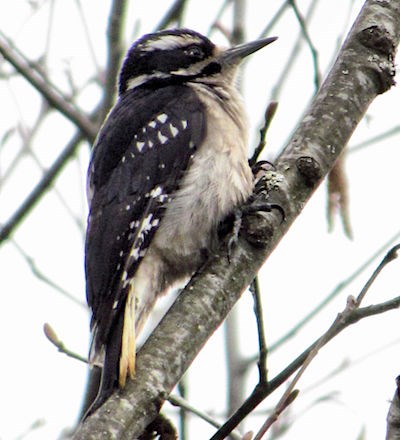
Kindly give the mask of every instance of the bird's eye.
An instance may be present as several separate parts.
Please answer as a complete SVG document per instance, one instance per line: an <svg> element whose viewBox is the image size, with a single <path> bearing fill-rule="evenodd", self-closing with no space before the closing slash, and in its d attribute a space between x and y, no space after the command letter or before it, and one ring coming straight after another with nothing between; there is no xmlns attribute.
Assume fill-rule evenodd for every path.
<svg viewBox="0 0 400 440"><path fill-rule="evenodd" d="M204 54L203 49L198 46L191 46L185 50L186 55L187 55L194 58L199 59L203 58Z"/></svg>

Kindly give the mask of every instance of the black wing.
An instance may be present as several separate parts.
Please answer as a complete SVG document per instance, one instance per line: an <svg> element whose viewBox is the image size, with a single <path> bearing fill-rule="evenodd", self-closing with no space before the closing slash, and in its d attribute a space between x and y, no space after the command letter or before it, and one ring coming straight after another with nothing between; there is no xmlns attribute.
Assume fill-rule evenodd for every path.
<svg viewBox="0 0 400 440"><path fill-rule="evenodd" d="M88 303L92 310L92 326L94 335L92 354L98 352L102 345L106 344L112 328L123 310L126 298L126 291L123 287L123 281L133 276L161 221L165 205L176 188L196 148L205 136L205 124L203 107L193 91L188 87L175 85L156 90L146 89L135 89L124 94L111 112L100 132L94 148L92 160L89 169L89 186L90 210L86 240L85 266Z"/></svg>

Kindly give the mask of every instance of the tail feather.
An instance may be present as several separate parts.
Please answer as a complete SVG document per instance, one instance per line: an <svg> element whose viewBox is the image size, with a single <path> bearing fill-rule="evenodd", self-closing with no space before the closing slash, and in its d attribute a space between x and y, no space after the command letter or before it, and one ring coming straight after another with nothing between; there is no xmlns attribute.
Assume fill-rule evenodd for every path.
<svg viewBox="0 0 400 440"><path fill-rule="evenodd" d="M129 290L123 313L120 313L115 323L112 328L108 340L112 342L106 346L99 390L95 400L85 415L84 418L96 411L108 398L116 388L124 388L128 374L132 379L135 373L136 351L136 340L135 323L136 319L135 306L135 295L131 284Z"/></svg>
<svg viewBox="0 0 400 440"><path fill-rule="evenodd" d="M135 295L131 284L129 291L127 300L125 306L122 335L122 344L119 365L119 385L122 389L125 385L127 376L133 378L135 373L136 351L135 316L136 316L135 309Z"/></svg>
<svg viewBox="0 0 400 440"><path fill-rule="evenodd" d="M122 345L122 336L124 324L124 313L120 313L114 325L111 330L109 338L114 343L108 344L105 350L104 361L102 369L100 385L96 398L84 416L83 420L98 409L110 396L119 385L119 370L120 356Z"/></svg>

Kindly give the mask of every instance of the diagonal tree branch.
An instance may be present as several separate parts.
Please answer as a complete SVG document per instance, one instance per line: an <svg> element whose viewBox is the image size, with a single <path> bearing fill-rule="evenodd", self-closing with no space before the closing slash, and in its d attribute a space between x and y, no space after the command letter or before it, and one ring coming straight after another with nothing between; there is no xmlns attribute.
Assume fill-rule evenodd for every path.
<svg viewBox="0 0 400 440"><path fill-rule="evenodd" d="M49 80L44 78L40 73L29 64L24 56L16 50L3 34L0 31L0 54L39 92L47 101L51 106L55 108L67 118L73 122L81 131L84 136L92 143L97 133L97 126L65 98L55 87L50 84Z"/></svg>
<svg viewBox="0 0 400 440"><path fill-rule="evenodd" d="M11 216L5 224L0 229L0 245L7 239L22 222L51 185L67 162L73 155L76 151L79 145L83 140L83 135L79 132L74 135L67 145L41 179L22 203Z"/></svg>
<svg viewBox="0 0 400 440"><path fill-rule="evenodd" d="M224 319L243 291L249 284L263 263L300 213L315 189L334 164L369 105L377 95L388 90L393 83L394 68L393 61L395 50L400 38L400 0L388 2L368 0L348 36L331 71L288 145L275 163L277 171L269 172L267 181L270 199L279 204L285 211L285 221L282 223L279 210L263 215L244 218L246 240L242 238L228 263L224 246L191 281L137 355L137 377L128 383L125 389L114 393L109 400L77 429L73 440L104 439L118 438L123 439L136 438L157 414L165 399L207 340Z"/></svg>

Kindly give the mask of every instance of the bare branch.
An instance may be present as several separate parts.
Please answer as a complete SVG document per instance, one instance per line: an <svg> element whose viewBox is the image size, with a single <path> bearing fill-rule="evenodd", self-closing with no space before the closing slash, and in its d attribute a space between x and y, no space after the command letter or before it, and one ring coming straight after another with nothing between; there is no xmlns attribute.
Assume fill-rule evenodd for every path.
<svg viewBox="0 0 400 440"><path fill-rule="evenodd" d="M314 79L315 91L317 92L320 86L320 76L318 58L318 53L314 45L308 32L306 24L296 4L295 0L290 0L290 5L291 5L299 24L305 39L309 47L311 52L314 69Z"/></svg>
<svg viewBox="0 0 400 440"><path fill-rule="evenodd" d="M83 112L79 111L76 107L69 102L67 98L58 91L55 86L51 85L50 81L42 76L37 69L32 66L23 55L16 50L4 35L0 31L0 53L47 101L50 105L56 109L77 126L81 131L83 136L87 138L92 143L97 133L97 126L89 119L85 117Z"/></svg>
<svg viewBox="0 0 400 440"><path fill-rule="evenodd" d="M122 57L124 51L123 36L124 23L126 16L127 0L113 0L109 17L107 32L107 59L105 77L105 87L102 105L102 115L101 119L104 119L114 102L116 91L116 81Z"/></svg>
<svg viewBox="0 0 400 440"><path fill-rule="evenodd" d="M59 293L81 307L87 309L87 305L79 300L73 295L61 286L56 283L47 276L40 270L35 261L32 257L25 252L22 248L15 240L11 240L11 242L22 256L25 260L32 272L37 278L51 287Z"/></svg>
<svg viewBox="0 0 400 440"><path fill-rule="evenodd" d="M400 132L400 125L397 125L381 133L355 145L350 147L348 151L349 153L353 153L358 151L364 148L375 144L388 138L399 134Z"/></svg>
<svg viewBox="0 0 400 440"><path fill-rule="evenodd" d="M19 207L4 225L0 229L0 245L7 239L22 222L51 185L69 159L73 156L83 139L83 135L80 133L73 135L73 137L46 173Z"/></svg>
<svg viewBox="0 0 400 440"><path fill-rule="evenodd" d="M301 320L291 329L275 342L270 345L269 350L271 352L275 350L290 338L294 336L301 328L315 316L328 304L335 298L355 279L387 248L400 238L400 232L398 232L378 249L352 273L346 278L339 282L334 289ZM248 362L252 363L257 359L253 359Z"/></svg>
<svg viewBox="0 0 400 440"><path fill-rule="evenodd" d="M269 381L267 386L256 386L252 393L237 412L230 418L228 422L224 424L220 431L213 436L210 440L222 440L229 434L230 430L235 428L241 421L269 395L274 391L292 375L297 370L301 367L311 353L321 341L318 339L281 372L276 377ZM400 297L396 297L388 301L354 310L348 315L346 319L336 324L334 329L330 329L329 334L329 338L324 341L325 344L347 327L367 317L372 316L396 309L400 307Z"/></svg>
<svg viewBox="0 0 400 440"><path fill-rule="evenodd" d="M266 342L265 337L265 333L263 317L262 301L258 277L255 277L250 286L250 290L253 296L255 313L257 324L258 335L259 351L258 365L259 375L259 383L267 383L268 379L267 364L267 359L268 351Z"/></svg>
<svg viewBox="0 0 400 440"><path fill-rule="evenodd" d="M221 424L216 421L211 417L207 414L201 411L194 407L188 402L184 399L178 396L174 395L169 395L168 400L172 405L180 407L196 415L203 420L215 427L220 429ZM231 435L232 439L238 440L242 439L241 438L240 434L233 432L229 435Z"/></svg>
<svg viewBox="0 0 400 440"><path fill-rule="evenodd" d="M279 79L272 89L270 96L270 100L275 101L279 99L279 95L291 72L296 63L296 61L301 52L301 48L304 41L303 34L302 30L300 30L298 37L297 37L290 53L287 58L286 63L282 67L280 72L277 76ZM306 24L310 21L313 14L315 10L317 5L319 4L318 0L313 0L310 4L306 14L305 19ZM284 5L288 5L289 1Z"/></svg>
<svg viewBox="0 0 400 440"><path fill-rule="evenodd" d="M293 395L297 396L298 392L294 388L297 384L305 371L319 352L321 348L337 334L337 329L343 327L347 321L351 323L353 312L358 309L366 293L384 266L390 261L394 253L392 249L385 257L378 267L374 272L355 301L355 299L350 297L343 312L339 314L326 332L314 343L312 348L303 363L301 367L289 385L286 389L271 415L267 419L257 434L254 440L260 440L281 414L293 400Z"/></svg>
<svg viewBox="0 0 400 440"><path fill-rule="evenodd" d="M278 103L274 101L269 103L264 114L264 121L263 125L260 130L260 138L259 143L255 149L253 154L249 161L250 166L253 166L258 160L260 155L264 149L266 144L266 135L277 109Z"/></svg>
<svg viewBox="0 0 400 440"><path fill-rule="evenodd" d="M53 345L57 347L58 351L67 355L67 356L80 361L86 364L88 363L88 362L87 358L80 355L72 351L65 347L65 345L58 337L56 333L52 327L48 323L44 323L43 330L46 337Z"/></svg>
<svg viewBox="0 0 400 440"><path fill-rule="evenodd" d="M175 0L175 1L162 19L158 24L154 30L160 30L164 29L168 27L175 22L179 24L181 20L187 0Z"/></svg>

